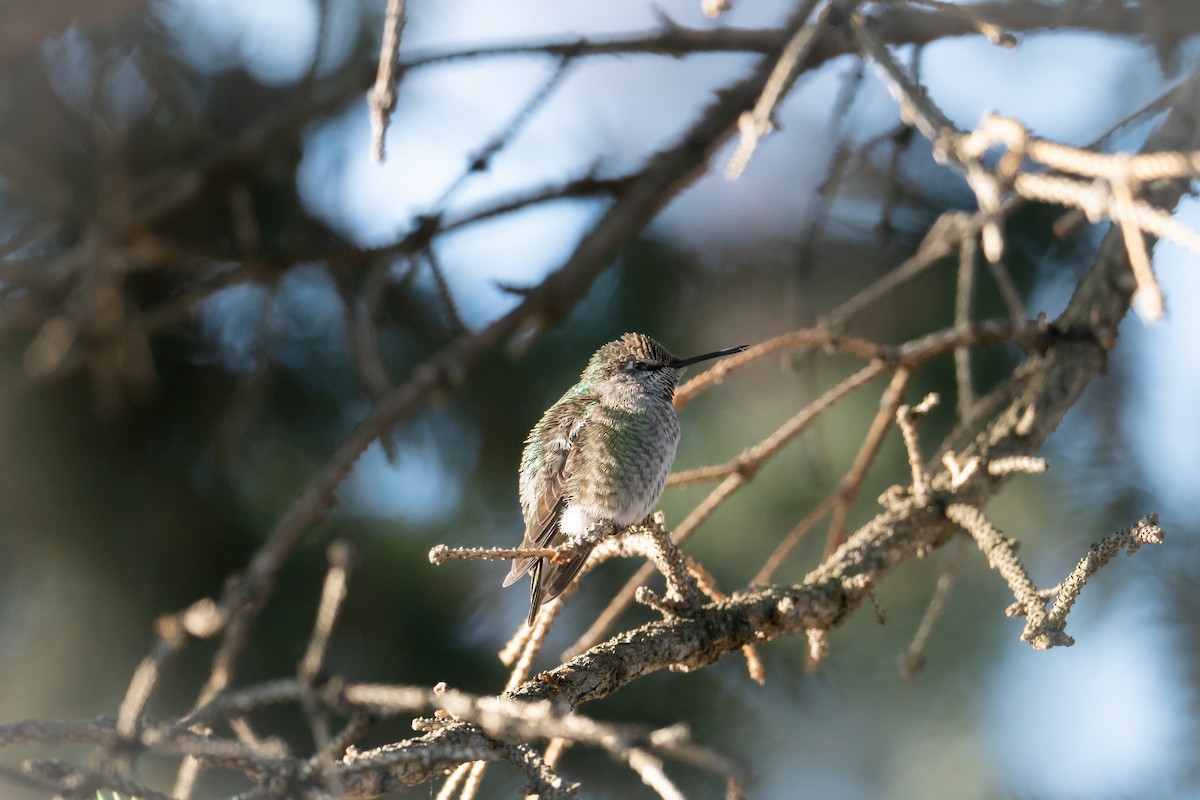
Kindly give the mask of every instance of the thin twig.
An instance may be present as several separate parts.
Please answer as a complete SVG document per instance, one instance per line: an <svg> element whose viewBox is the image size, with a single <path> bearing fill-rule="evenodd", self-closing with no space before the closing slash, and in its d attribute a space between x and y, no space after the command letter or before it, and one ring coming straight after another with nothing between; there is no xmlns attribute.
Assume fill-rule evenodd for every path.
<svg viewBox="0 0 1200 800"><path fill-rule="evenodd" d="M326 549L329 567L322 591L317 615L309 643L298 670L301 679L311 681L317 676L321 668L338 615L347 595L347 585L354 558L353 546L344 541L335 541Z"/></svg>
<svg viewBox="0 0 1200 800"><path fill-rule="evenodd" d="M456 335L460 335L468 330L464 323L459 313L457 303L447 281L442 266L433 249L429 248L425 252L425 257L433 276L438 295L450 329Z"/></svg>
<svg viewBox="0 0 1200 800"><path fill-rule="evenodd" d="M447 777L441 788L436 796L435 800L451 800L454 796L460 786L474 766L473 763L464 763L455 768Z"/></svg>
<svg viewBox="0 0 1200 800"><path fill-rule="evenodd" d="M385 141L391 115L395 108L400 44L406 16L406 0L388 0L381 43L378 67L374 86L369 95L371 111L372 145L372 156L375 161L382 161L385 156Z"/></svg>
<svg viewBox="0 0 1200 800"><path fill-rule="evenodd" d="M1089 578L1124 549L1130 556L1144 544L1163 544L1166 535L1158 525L1158 514L1151 514L1144 517L1131 527L1117 532L1093 546L1068 577L1059 586L1052 606L1043 624L1047 630L1061 629L1069 612ZM1035 631L1031 639L1033 646L1038 647L1037 636L1044 631Z"/></svg>
<svg viewBox="0 0 1200 800"><path fill-rule="evenodd" d="M828 496L801 519L776 547L755 576L750 580L750 585L765 585L771 582L775 572L791 552L817 523L834 508L835 503L839 501L839 494L835 493Z"/></svg>
<svg viewBox="0 0 1200 800"><path fill-rule="evenodd" d="M919 437L916 430L915 422L929 413L939 403L940 397L935 393L930 393L915 407L903 405L897 410L896 419L905 443L912 477L912 494L918 506L927 506L930 501L930 480L924 464L924 459L921 453Z"/></svg>
<svg viewBox="0 0 1200 800"><path fill-rule="evenodd" d="M970 322L974 288L975 264L977 249L975 237L964 237L960 245L959 265L955 305L955 325L964 326ZM975 404L976 398L972 384L970 350L965 347L956 347L954 353L958 412L960 419L968 419Z"/></svg>
<svg viewBox="0 0 1200 800"><path fill-rule="evenodd" d="M347 595L347 584L354 556L351 546L343 541L334 541L327 550L329 566L323 586L317 614L308 646L297 670L299 680L306 689L301 698L301 704L313 735L316 750L315 765L323 776L325 787L337 797L342 796L342 787L334 765L337 755L333 750L328 715L315 696L313 690L323 663L338 615Z"/></svg>
<svg viewBox="0 0 1200 800"><path fill-rule="evenodd" d="M880 398L879 409L872 421L852 465L835 493L836 500L822 558L829 558L841 545L845 539L846 523L850 510L857 498L871 464L875 461L884 439L892 424L912 375L912 368L902 366L895 372L889 385Z"/></svg>
<svg viewBox="0 0 1200 800"><path fill-rule="evenodd" d="M728 599L728 595L721 591L714 576L699 563L688 557L686 561L688 571L695 579L700 590L713 601L720 602ZM765 668L755 646L747 643L742 649L746 663L749 677L759 685L765 685Z"/></svg>
<svg viewBox="0 0 1200 800"><path fill-rule="evenodd" d="M635 748L628 752L626 760L630 767L641 779L650 788L663 800L687 800L684 796L675 786L666 775L661 761L643 750Z"/></svg>
<svg viewBox="0 0 1200 800"><path fill-rule="evenodd" d="M793 16L799 23L787 44L782 50L771 74L752 110L744 113L739 117L738 126L740 137L739 143L725 170L726 179L732 181L739 177L752 156L760 139L772 132L771 118L777 105L798 76L823 27L828 24L829 14L824 12L815 24L810 25L804 24L821 0L803 0L799 9Z"/></svg>
<svg viewBox="0 0 1200 800"><path fill-rule="evenodd" d="M906 680L912 680L924 666L926 649L934 628L945 611L953 586L957 578L964 550L964 540L960 538L953 545L940 574L932 596L912 641L906 651L898 657L898 664L901 676Z"/></svg>
<svg viewBox="0 0 1200 800"><path fill-rule="evenodd" d="M469 158L465 169L443 192L434 204L434 208L445 208L472 175L486 171L495 155L505 148L519 133L528 121L549 100L568 74L572 59L564 56L560 61L552 74L506 125Z"/></svg>
<svg viewBox="0 0 1200 800"><path fill-rule="evenodd" d="M577 552L574 548L564 547L530 548L494 548L472 547L450 547L442 543L431 548L428 557L431 564L439 565L449 560L462 559L505 560L524 558L556 558L563 559Z"/></svg>
<svg viewBox="0 0 1200 800"><path fill-rule="evenodd" d="M842 329L848 321L865 308L950 255L964 236L971 235L969 229L982 224L977 218L956 211L943 214L930 228L915 254L827 313L822 315L818 321L820 327L835 331Z"/></svg>

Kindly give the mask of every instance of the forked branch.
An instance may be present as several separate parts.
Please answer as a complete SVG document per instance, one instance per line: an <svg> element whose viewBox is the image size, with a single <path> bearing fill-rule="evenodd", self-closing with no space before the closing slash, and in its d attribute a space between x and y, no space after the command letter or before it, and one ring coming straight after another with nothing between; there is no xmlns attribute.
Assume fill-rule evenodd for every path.
<svg viewBox="0 0 1200 800"><path fill-rule="evenodd" d="M1007 538L990 523L978 508L955 503L946 509L947 516L971 535L987 557L989 565L1003 576L1017 600L1006 612L1011 616L1025 616L1026 622L1021 638L1037 650L1046 650L1056 646L1072 646L1075 640L1065 633L1066 618L1088 579L1124 548L1131 556L1142 544L1161 544L1166 536L1158 525L1157 514L1148 515L1131 527L1116 533L1095 544L1063 583L1049 591L1038 590L1015 553L1015 542ZM1047 613L1046 604L1052 598L1053 605Z"/></svg>

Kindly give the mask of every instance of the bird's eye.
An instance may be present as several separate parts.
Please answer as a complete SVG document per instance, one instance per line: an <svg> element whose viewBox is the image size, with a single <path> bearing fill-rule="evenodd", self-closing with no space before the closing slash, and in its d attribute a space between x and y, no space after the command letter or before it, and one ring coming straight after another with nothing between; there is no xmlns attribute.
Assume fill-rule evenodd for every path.
<svg viewBox="0 0 1200 800"><path fill-rule="evenodd" d="M634 369L645 371L651 370L651 366L647 363L643 361L634 361L633 364Z"/></svg>

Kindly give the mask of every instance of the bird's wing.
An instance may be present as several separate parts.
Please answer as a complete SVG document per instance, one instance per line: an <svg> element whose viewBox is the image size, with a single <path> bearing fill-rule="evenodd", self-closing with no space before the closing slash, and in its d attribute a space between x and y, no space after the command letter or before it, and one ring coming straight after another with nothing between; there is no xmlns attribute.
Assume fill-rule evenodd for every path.
<svg viewBox="0 0 1200 800"><path fill-rule="evenodd" d="M563 440L563 445L554 452L546 454L546 466L540 477L545 481L527 516L527 526L521 548L529 549L546 547L552 542L567 500L566 488L579 463L578 450L575 446L579 434L586 424L586 420L577 420L570 423L570 428ZM529 572L540 559L536 558L514 558L511 569L502 586L507 587Z"/></svg>
<svg viewBox="0 0 1200 800"><path fill-rule="evenodd" d="M530 606L526 624L532 627L543 602L557 597L577 574L589 558L586 552L564 563L557 563L547 558L532 558L520 565L515 559L505 586L532 569L530 591ZM567 452L562 468L554 477L540 501L538 507L539 513L546 512L545 518L538 517L536 539L526 547L544 547L552 545L559 530L561 516L567 504L566 487L578 464L582 461L580 447L572 446ZM533 528L525 534L527 541L533 532Z"/></svg>
<svg viewBox="0 0 1200 800"><path fill-rule="evenodd" d="M565 562L559 563L545 557L528 559L527 563L519 565L515 560L508 580L515 580L531 568L530 605L526 623L532 627L543 602L553 599L563 592L579 572L588 559L590 553L585 551ZM577 467L582 461L582 449L573 435L571 440L574 445L567 451L562 468L551 483L557 487L556 497L551 498L551 489L547 489L538 508L542 511L548 507L553 498L554 505L544 521L539 520L540 527L531 547L543 547L559 544L555 540L560 531L560 520L566 505L568 496L566 488ZM583 430L582 424L573 434L577 434Z"/></svg>
<svg viewBox="0 0 1200 800"><path fill-rule="evenodd" d="M533 580L531 586L531 599L528 624L532 626L541 604L557 597L569 586L589 559L592 546L588 545L565 562L542 558L533 569ZM544 546L562 543L554 537L561 532L561 517L566 501L571 495L567 487L572 483L571 479L585 459L585 453L593 452L596 445L594 438L605 430L605 425L594 422L580 426L571 436L572 448L568 451L561 474L564 484L560 495L563 499L548 531L544 533L544 543L537 546Z"/></svg>

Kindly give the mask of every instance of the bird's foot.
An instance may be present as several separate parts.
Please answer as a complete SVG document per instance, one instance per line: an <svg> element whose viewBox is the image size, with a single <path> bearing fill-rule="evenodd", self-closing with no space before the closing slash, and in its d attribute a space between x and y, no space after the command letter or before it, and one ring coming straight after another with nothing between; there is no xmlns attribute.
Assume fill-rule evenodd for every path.
<svg viewBox="0 0 1200 800"><path fill-rule="evenodd" d="M642 528L658 534L664 534L669 533L666 525L665 514L662 510L657 510L635 525L630 527Z"/></svg>

